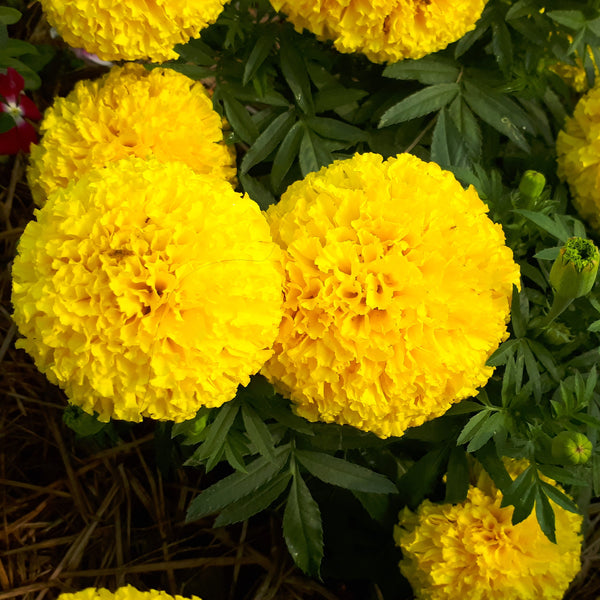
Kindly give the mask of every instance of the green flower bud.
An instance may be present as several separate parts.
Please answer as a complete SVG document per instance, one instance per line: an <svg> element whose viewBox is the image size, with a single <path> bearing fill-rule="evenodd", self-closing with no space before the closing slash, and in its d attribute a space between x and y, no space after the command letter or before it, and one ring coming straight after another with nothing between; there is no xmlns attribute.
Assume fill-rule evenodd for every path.
<svg viewBox="0 0 600 600"><path fill-rule="evenodd" d="M527 200L534 200L538 198L543 191L546 184L546 179L543 174L533 170L528 170L523 175L519 184L519 191L522 197Z"/></svg>
<svg viewBox="0 0 600 600"><path fill-rule="evenodd" d="M600 254L592 241L583 238L573 237L568 240L561 250L552 267L549 278L552 286L558 296L572 300L584 296L590 292L595 281L600 261Z"/></svg>
<svg viewBox="0 0 600 600"><path fill-rule="evenodd" d="M583 434L578 432L563 431L552 440L552 455L555 459L565 461L574 465L586 463L589 459L592 453L592 444L588 438Z"/></svg>

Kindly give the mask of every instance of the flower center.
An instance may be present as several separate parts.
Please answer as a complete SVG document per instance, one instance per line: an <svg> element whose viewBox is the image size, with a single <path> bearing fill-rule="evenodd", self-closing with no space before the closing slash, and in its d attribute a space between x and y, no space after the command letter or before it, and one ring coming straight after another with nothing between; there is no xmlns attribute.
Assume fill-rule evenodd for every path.
<svg viewBox="0 0 600 600"><path fill-rule="evenodd" d="M2 110L11 116L15 121L18 125L23 119L22 117L23 113L22 108L16 103L9 102L2 104Z"/></svg>

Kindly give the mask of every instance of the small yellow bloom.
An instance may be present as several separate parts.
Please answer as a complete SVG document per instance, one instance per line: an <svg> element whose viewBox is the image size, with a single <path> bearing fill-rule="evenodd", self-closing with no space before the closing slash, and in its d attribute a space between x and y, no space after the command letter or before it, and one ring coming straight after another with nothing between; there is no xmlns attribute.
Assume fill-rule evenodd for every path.
<svg viewBox="0 0 600 600"><path fill-rule="evenodd" d="M188 599L179 595L172 596L163 591L152 590L148 591L140 591L130 585L128 585L117 589L114 593L105 588L87 588L81 591L73 593L64 593L59 595L58 600L202 600L196 596L190 596Z"/></svg>
<svg viewBox="0 0 600 600"><path fill-rule="evenodd" d="M281 318L282 290L279 248L271 240L268 224L254 201L236 192L226 181L195 173L183 163L163 163L131 157L86 174L65 188L59 188L25 228L12 269L14 319L23 338L16 343L32 356L38 368L64 389L70 401L89 412L98 411L100 420L113 418L138 421L144 416L180 421L192 418L201 406L216 407L234 398L238 385L245 385L270 356Z"/></svg>
<svg viewBox="0 0 600 600"><path fill-rule="evenodd" d="M462 0L458 2L449 2L438 0L270 0L274 8L285 13L298 31L306 29L312 32L320 39L331 39L338 50L345 53L362 52L373 62L394 62L406 58L415 59L444 48L474 28L487 0Z"/></svg>
<svg viewBox="0 0 600 600"><path fill-rule="evenodd" d="M129 0L125 1L77 0L41 0L42 7L50 24L56 29L67 43L75 48L82 48L106 61L147 59L156 62L179 58L173 48L176 44L185 43L191 38L198 36L201 29L214 22L222 11L227 0Z"/></svg>
<svg viewBox="0 0 600 600"><path fill-rule="evenodd" d="M558 175L569 184L573 199L573 204L583 218L589 221L594 229L600 230L600 87L595 87L582 97L577 104L572 117L567 117L563 130L558 133L556 149L558 157Z"/></svg>
<svg viewBox="0 0 600 600"><path fill-rule="evenodd" d="M549 541L539 527L534 511L528 518L516 525L512 525L513 506L501 508L502 496L485 472L481 472L475 485L470 486L466 500L459 504L435 504L426 499L414 513L407 509L400 513L400 522L394 531L394 538L404 554L400 565L401 571L410 582L418 600L454 600L461 598L472 600L560 600L572 580L580 570L581 534L582 516L569 512L550 501L556 517L556 545ZM525 468L524 461L517 461L507 466L513 479Z"/></svg>
<svg viewBox="0 0 600 600"><path fill-rule="evenodd" d="M476 393L494 371L485 361L505 337L512 286L518 283L519 270L504 242L502 228L487 217L487 208L472 187L465 191L451 173L406 153L385 161L377 154L356 155L351 159L337 162L291 185L278 203L267 212L273 238L284 250L285 286L284 315L273 356L262 372L295 403L298 414L310 420L349 424L384 437L402 434L406 429L443 414L453 403Z"/></svg>
<svg viewBox="0 0 600 600"><path fill-rule="evenodd" d="M59 187L63 187L89 170L129 156L145 157L154 156L161 161L179 161L188 164L194 171L230 180L235 179L235 157L231 148L224 144L221 117L215 112L210 98L203 85L169 69L156 69L148 71L138 64L130 64L123 67L115 67L106 76L94 81L80 81L66 98L57 98L53 106L47 110L40 128L43 135L39 145L32 145L28 180L36 203L42 206L47 195Z"/></svg>

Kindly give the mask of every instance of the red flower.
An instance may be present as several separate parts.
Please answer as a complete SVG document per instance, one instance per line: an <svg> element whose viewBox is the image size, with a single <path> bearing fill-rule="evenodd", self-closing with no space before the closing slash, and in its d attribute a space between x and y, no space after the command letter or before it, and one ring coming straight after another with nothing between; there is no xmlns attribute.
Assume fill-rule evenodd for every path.
<svg viewBox="0 0 600 600"><path fill-rule="evenodd" d="M31 143L37 142L37 134L33 125L24 119L40 120L41 115L35 104L23 93L24 85L23 77L13 68L8 67L6 75L0 74L0 112L6 113L14 119L16 125L0 135L0 154L15 154L22 150L28 153Z"/></svg>

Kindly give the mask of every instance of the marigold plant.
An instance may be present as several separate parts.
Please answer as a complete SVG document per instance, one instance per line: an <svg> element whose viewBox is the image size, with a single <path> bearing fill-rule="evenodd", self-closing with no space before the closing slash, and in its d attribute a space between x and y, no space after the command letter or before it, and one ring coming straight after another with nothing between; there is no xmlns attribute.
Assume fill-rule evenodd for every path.
<svg viewBox="0 0 600 600"><path fill-rule="evenodd" d="M406 153L385 161L377 154L356 155L351 159L337 162L291 185L278 203L267 212L274 240L285 250L284 266L286 275L284 317L275 346L276 352L262 372L295 402L297 412L308 419L350 424L383 437L402 434L406 429L444 413L454 402L471 395L488 380L493 370L484 363L505 337L512 286L518 283L519 270L504 242L503 230L486 216L487 208L472 187L465 191L451 173Z"/></svg>
<svg viewBox="0 0 600 600"><path fill-rule="evenodd" d="M18 341L49 379L63 387L70 400L88 412L98 411L100 420L113 418L139 421L143 416L180 421L193 417L201 406L216 407L233 398L239 384L245 385L270 355L281 317L282 297L278 247L272 242L267 224L257 205L222 180L195 173L183 163L160 163L131 157L82 176L78 181L57 190L24 230L13 267L13 291L14 319L23 338Z"/></svg>
<svg viewBox="0 0 600 600"><path fill-rule="evenodd" d="M130 585L118 588L114 593L107 589L103 588L87 588L78 592L72 593L64 593L58 596L59 600L187 600L189 599L179 595L170 595L163 591L154 590L146 591L140 591ZM190 596L189 600L201 600L196 596Z"/></svg>
<svg viewBox="0 0 600 600"><path fill-rule="evenodd" d="M53 106L47 110L41 125L42 138L39 144L32 146L28 180L37 205L43 204L47 195L91 169L131 155L146 158L151 155L162 161L180 161L189 165L194 171L231 180L235 179L235 157L231 148L224 143L221 117L214 111L210 97L202 84L172 70L160 68L148 71L138 64L132 64L122 67L115 67L103 77L95 81L81 80L66 98L57 98Z"/></svg>
<svg viewBox="0 0 600 600"><path fill-rule="evenodd" d="M450 43L457 40L474 27L485 5L485 0L467 0L457 3L449 3L438 0L427 1L419 0L344 0L303 0L297 1L271 0L272 7L285 13L298 30L307 29L321 39L331 39L338 50L346 53L361 52L374 62L393 62L406 58L415 59L444 48Z"/></svg>
<svg viewBox="0 0 600 600"><path fill-rule="evenodd" d="M542 531L533 513L516 525L512 524L513 506L501 507L502 494L494 485L485 471L480 471L475 484L470 486L466 500L458 504L435 504L426 499L414 513L405 508L400 515L400 522L394 532L395 541L402 549L401 572L409 579L418 600L453 600L458 597L473 600L560 600L574 577L580 571L581 533L582 517L552 503L556 521L556 544L549 541ZM526 461L514 461L508 468L513 479L523 470Z"/></svg>
<svg viewBox="0 0 600 600"><path fill-rule="evenodd" d="M148 59L157 62L178 58L174 46L198 35L200 30L216 20L227 0L188 0L146 1L136 0L124 2L114 1L107 2L78 0L67 2L60 0L41 0L42 7L50 24L56 29L67 43L75 48L82 48L104 60L127 60Z"/></svg>
<svg viewBox="0 0 600 600"><path fill-rule="evenodd" d="M556 145L556 149L558 157L558 175L567 181L571 190L574 205L583 218L589 221L596 230L600 229L600 88L596 87L583 96L577 104L572 117L567 117L563 130L559 132Z"/></svg>

